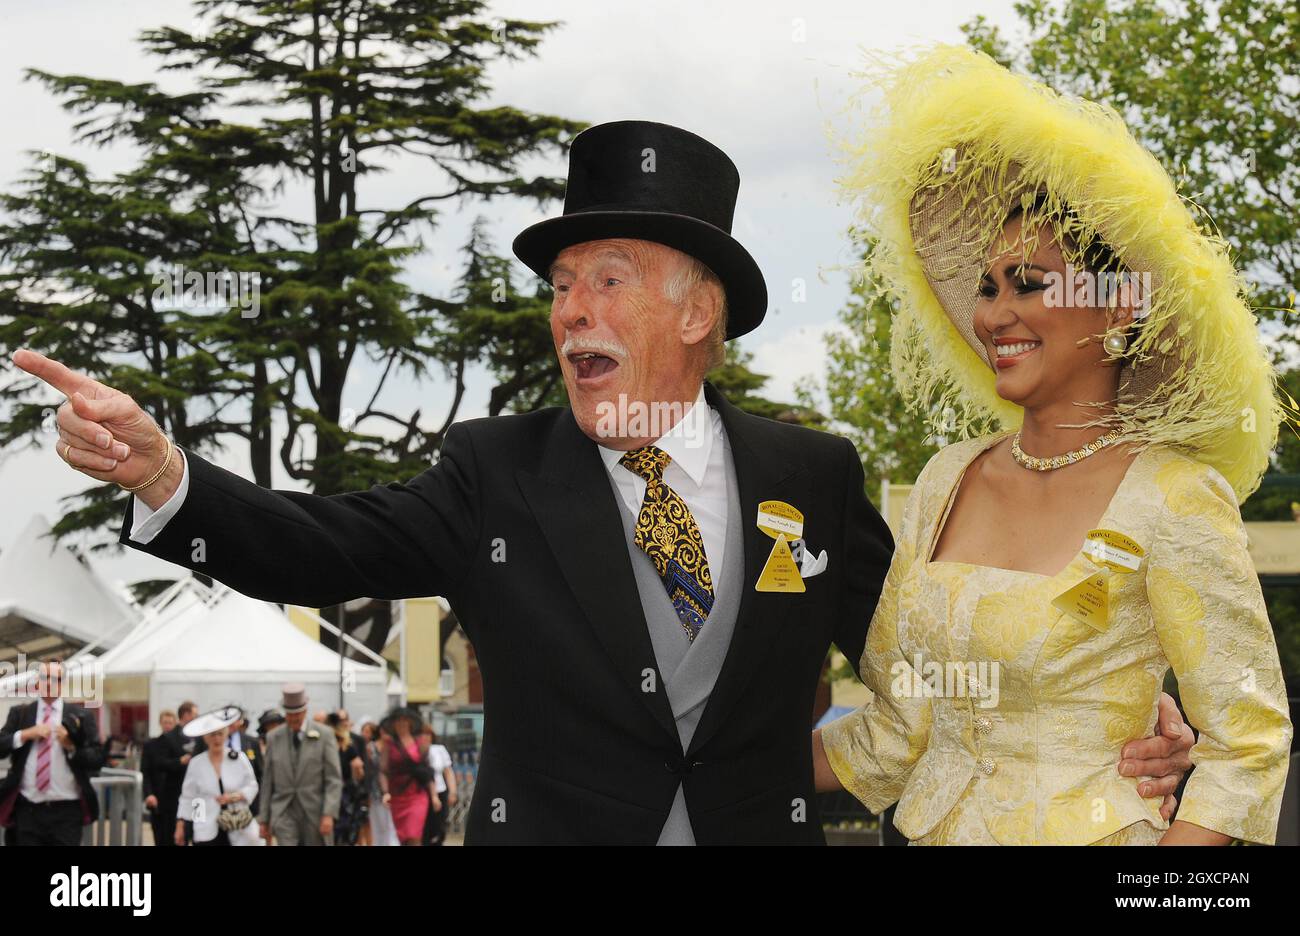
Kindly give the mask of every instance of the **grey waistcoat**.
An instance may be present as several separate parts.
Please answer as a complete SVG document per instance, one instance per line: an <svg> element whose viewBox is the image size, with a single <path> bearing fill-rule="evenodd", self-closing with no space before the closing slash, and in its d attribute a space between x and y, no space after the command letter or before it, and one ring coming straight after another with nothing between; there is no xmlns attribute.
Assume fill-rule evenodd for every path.
<svg viewBox="0 0 1300 936"><path fill-rule="evenodd" d="M742 521L731 449L724 436L714 441L723 445L728 505L724 569L710 568L717 598L695 642L690 642L651 560L634 542L636 515L628 511L622 498L615 492L625 530L625 537L644 614L648 626L660 674L665 684L656 691L667 691L683 752L688 748L722 666L731 641L743 586L744 543ZM659 837L659 845L695 845L682 787L679 786L668 818Z"/></svg>

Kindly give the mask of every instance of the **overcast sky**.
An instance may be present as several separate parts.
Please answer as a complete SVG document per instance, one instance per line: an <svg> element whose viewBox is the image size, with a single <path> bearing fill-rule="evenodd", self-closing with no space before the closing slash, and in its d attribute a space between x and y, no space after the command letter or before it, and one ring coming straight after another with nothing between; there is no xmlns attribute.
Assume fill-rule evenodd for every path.
<svg viewBox="0 0 1300 936"><path fill-rule="evenodd" d="M930 0L885 4L843 0L612 3L608 0L509 0L491 6L496 15L562 22L533 61L500 66L492 72L493 102L595 123L628 118L652 119L685 127L721 146L738 165L742 180L733 234L755 255L767 278L772 303L764 326L740 342L755 355L754 369L773 376L766 395L789 399L799 378L822 373L822 338L847 294L845 275L827 269L852 259L845 237L850 212L835 201L835 167L823 130L855 88L850 75L865 48L896 50L939 41L960 42L959 25L979 13L1009 28L1015 24L1011 0L953 3ZM85 160L101 176L132 165L130 150L86 150L72 144L72 119L40 85L21 80L25 68L134 81L155 81L172 90L182 78L159 74L133 41L142 29L164 24L186 27L196 24L187 0L44 0L40 3L7 3L0 38L0 183L8 191L29 164L29 150L53 151ZM49 448L0 454L0 549L7 548L36 511L55 521L66 507L59 500L87 486L88 480L65 468ZM449 212L408 277L420 289L445 294L457 271L457 252L476 213L489 217L499 251L506 252L515 232L546 215L525 204L493 204ZM390 173L369 185L365 196L372 204L396 207L428 189L417 163L394 163ZM421 385L395 386L382 399L388 410L409 411L419 404L431 425L440 419L449 398L449 384L435 379ZM176 568L133 551L97 554L93 564L110 581L174 575ZM378 373L367 365L355 369L344 405L364 406ZM476 374L460 418L484 415L490 383ZM237 445L215 460L247 475L246 452ZM791 304L791 282L807 282L807 301ZM282 207L302 213L301 193L289 192Z"/></svg>

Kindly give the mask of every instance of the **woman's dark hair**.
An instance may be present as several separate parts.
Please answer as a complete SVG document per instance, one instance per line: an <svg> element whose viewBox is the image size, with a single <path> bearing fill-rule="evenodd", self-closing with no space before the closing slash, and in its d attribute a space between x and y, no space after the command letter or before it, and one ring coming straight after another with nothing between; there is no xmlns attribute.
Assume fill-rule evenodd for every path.
<svg viewBox="0 0 1300 936"><path fill-rule="evenodd" d="M1087 228L1082 224L1069 206L1063 202L1058 205L1061 217L1069 222L1069 237L1075 241L1084 269L1092 273L1119 273L1124 269L1118 255L1112 247L1098 236L1089 232L1081 239L1073 232L1080 231L1087 232ZM1022 200L1012 207L1004 219L1002 227L1023 216L1043 216L1051 209L1048 193L1040 189L1027 204Z"/></svg>

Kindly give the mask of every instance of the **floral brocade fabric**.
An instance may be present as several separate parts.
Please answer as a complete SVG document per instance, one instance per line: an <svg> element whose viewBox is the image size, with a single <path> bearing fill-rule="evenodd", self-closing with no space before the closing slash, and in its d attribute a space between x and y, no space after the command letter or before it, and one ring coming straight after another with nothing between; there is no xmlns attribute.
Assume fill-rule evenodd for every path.
<svg viewBox="0 0 1300 936"><path fill-rule="evenodd" d="M961 441L940 451L922 471L905 508L897 547L869 632L859 671L874 697L868 704L822 729L829 763L845 787L875 813L898 801L894 824L916 844L1154 844L1168 824L1159 815L1160 798L1143 799L1136 790L1141 778L1120 777L1117 768L1123 743L1152 733L1164 675L1172 666L1187 719L1199 734L1177 818L1239 839L1270 844L1275 838L1293 731L1276 647L1233 490L1215 470L1165 446L1148 446L1133 460L1098 526L1134 539L1144 552L1137 570L1110 576L1107 615L1094 626L1056 609L1052 600L1100 570L1083 549L1055 576L928 559L965 467L1001 436Z"/></svg>

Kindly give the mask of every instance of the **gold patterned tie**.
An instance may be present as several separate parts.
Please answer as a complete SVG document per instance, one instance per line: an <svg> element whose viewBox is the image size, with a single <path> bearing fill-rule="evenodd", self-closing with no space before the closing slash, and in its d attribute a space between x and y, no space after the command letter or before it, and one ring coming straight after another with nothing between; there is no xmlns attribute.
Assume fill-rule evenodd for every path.
<svg viewBox="0 0 1300 936"><path fill-rule="evenodd" d="M703 626L714 601L713 585L704 545L698 526L684 500L663 481L662 476L671 456L655 446L646 446L628 452L619 459L621 464L647 481L646 491L637 519L634 538L636 543L651 559L662 581L682 625L692 642Z"/></svg>

